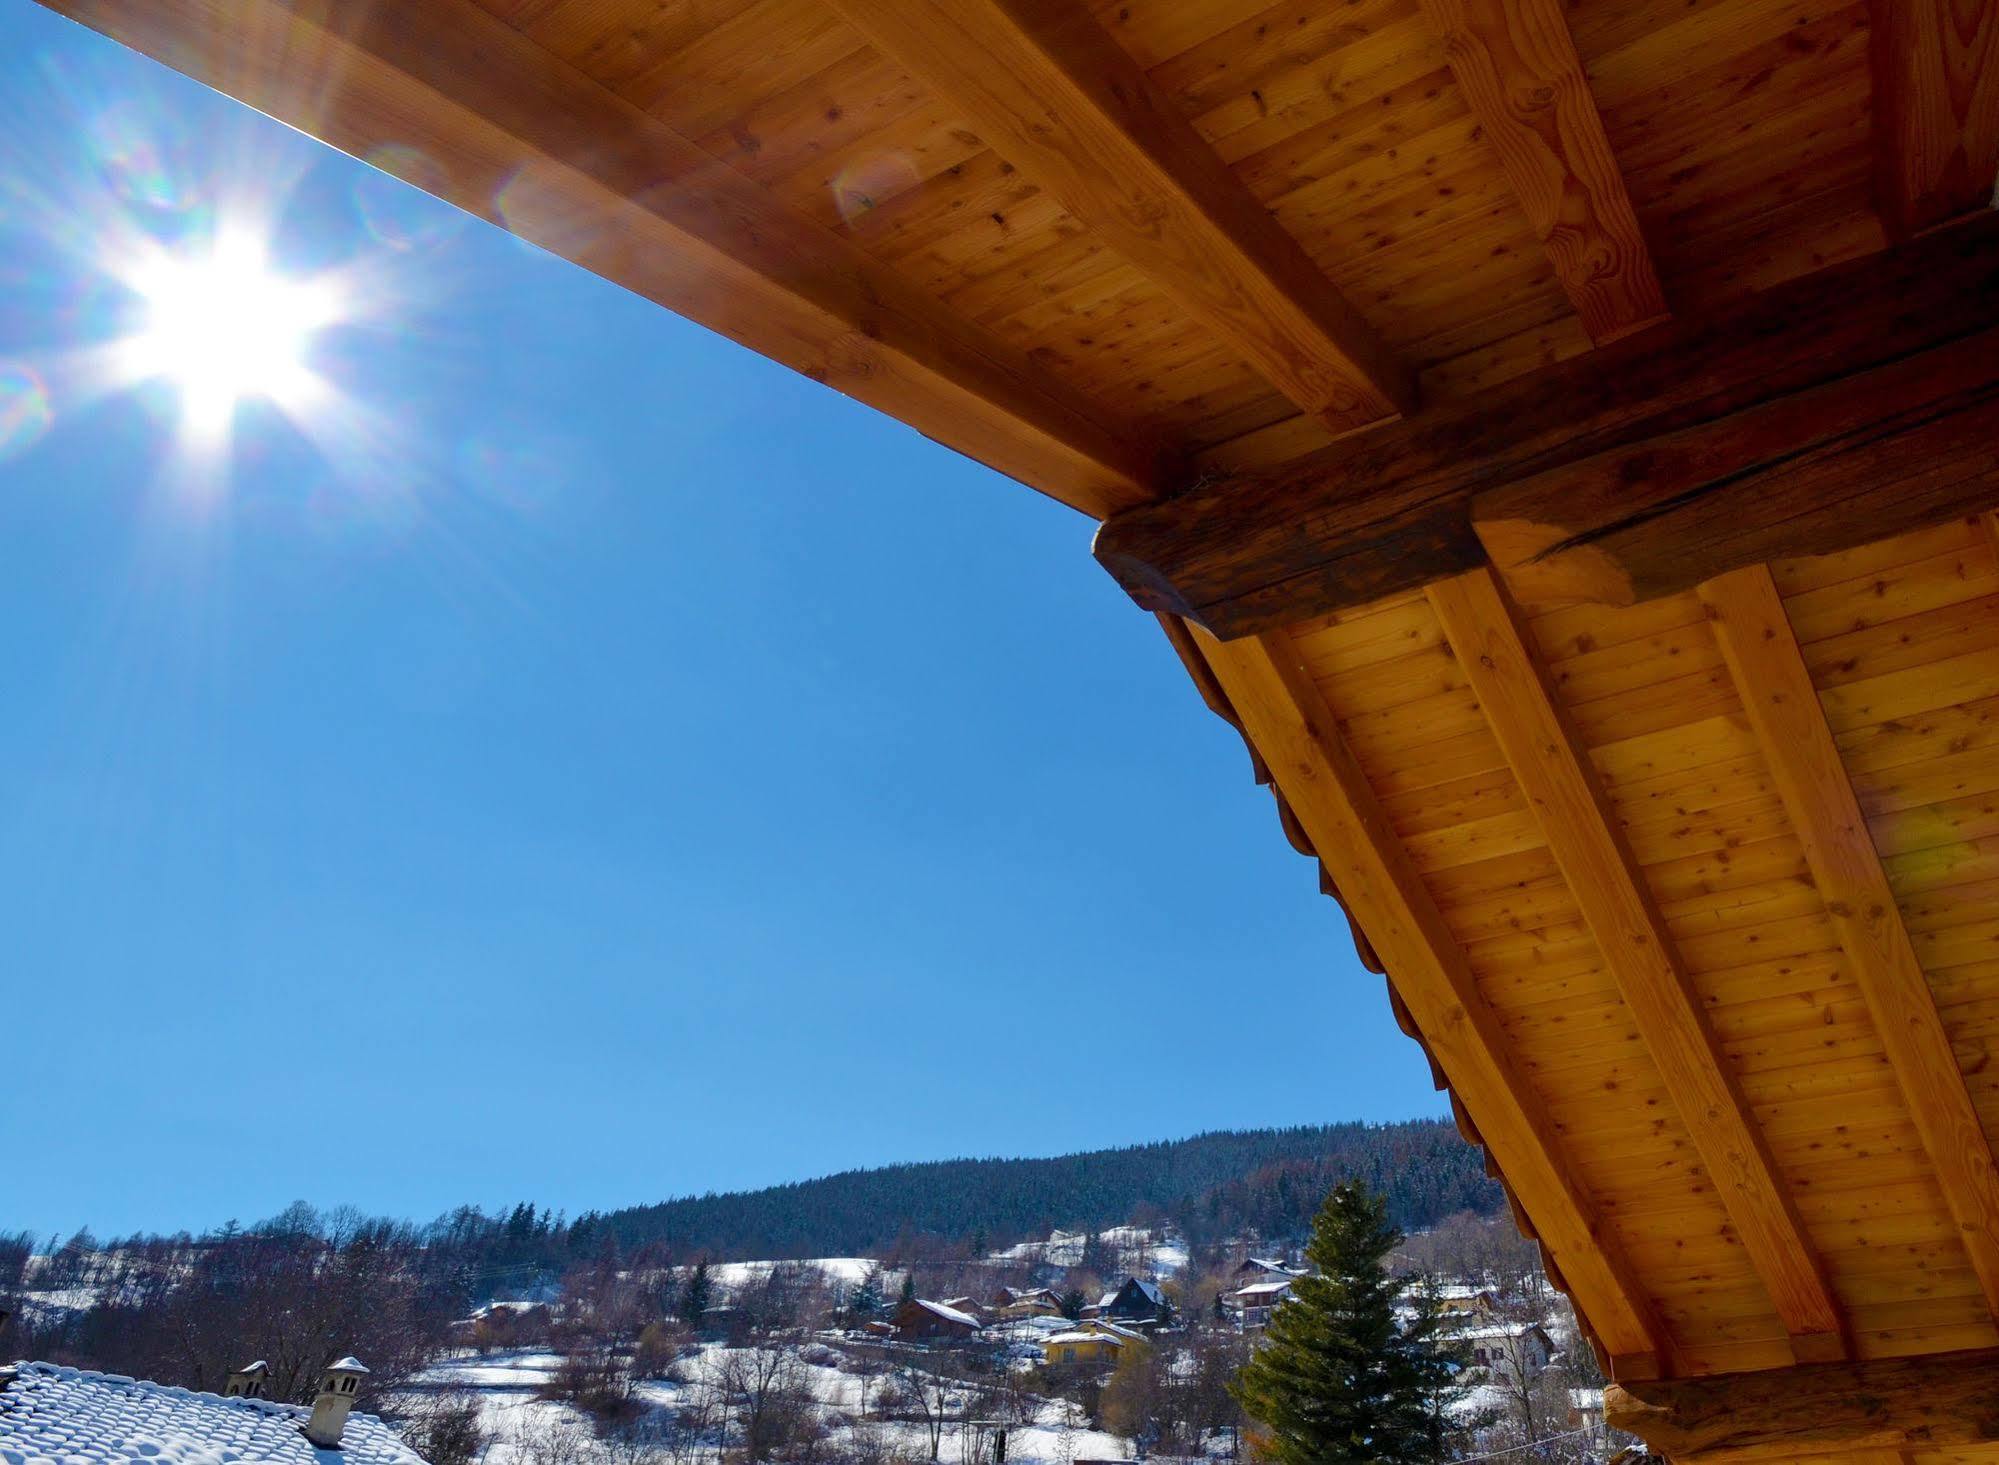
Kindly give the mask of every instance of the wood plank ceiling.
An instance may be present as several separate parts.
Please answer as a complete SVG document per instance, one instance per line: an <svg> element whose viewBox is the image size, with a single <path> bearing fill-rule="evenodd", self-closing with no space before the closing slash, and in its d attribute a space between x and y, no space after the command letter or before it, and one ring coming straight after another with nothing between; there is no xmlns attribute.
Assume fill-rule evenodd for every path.
<svg viewBox="0 0 1999 1465"><path fill-rule="evenodd" d="M1197 683L1249 740L1296 844L1314 855L1420 1038L1618 1375L1629 1381L1999 1347L1999 1063L1999 534L1964 511L1999 499L1999 227L1950 223L1989 201L1999 160L1999 0L669 0L439 0L379 8L312 0L51 0L64 11L354 153L420 149L427 187L1112 524L1104 556L1167 620ZM1794 460L1832 435L1848 454L1800 491ZM1718 480L1755 484L1725 502L1733 538L1702 529ZM1836 554L1800 540L1843 520Z"/></svg>

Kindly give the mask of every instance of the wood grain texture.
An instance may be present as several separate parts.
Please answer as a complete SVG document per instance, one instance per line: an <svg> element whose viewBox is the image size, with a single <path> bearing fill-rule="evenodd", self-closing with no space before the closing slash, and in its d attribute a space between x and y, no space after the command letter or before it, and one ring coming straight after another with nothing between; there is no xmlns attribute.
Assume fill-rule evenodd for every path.
<svg viewBox="0 0 1999 1465"><path fill-rule="evenodd" d="M1819 701L1818 693L1768 570L1759 566L1719 578L1700 589L1732 676L1866 1003L1989 1306L1999 1313L1999 1167L1961 1072L1938 1008Z"/></svg>
<svg viewBox="0 0 1999 1465"><path fill-rule="evenodd" d="M1670 1359L1670 1340L1564 1156L1563 1146L1524 1075L1443 916L1412 865L1288 637L1276 636L1221 643L1196 629L1194 638L1238 719L1392 982L1558 1266L1602 1346L1615 1358Z"/></svg>
<svg viewBox="0 0 1999 1465"><path fill-rule="evenodd" d="M1871 0L1871 60L1874 82L1874 172L1876 207L1893 236L1906 237L1992 203L1999 164L1999 4L1991 0Z"/></svg>
<svg viewBox="0 0 1999 1465"><path fill-rule="evenodd" d="M1691 441L1712 459L1801 430L1785 401L1827 387L1836 395L1811 402L1823 424L1834 411L1866 412L1866 394L1835 394L1841 380L1881 368L1911 393L1923 390L1922 369L1899 362L1999 327L1999 219L1983 217L1767 292L1720 319L1668 322L1538 374L1334 445L1275 471L1215 478L1162 502L1114 515L1096 536L1095 555L1141 606L1185 616L1224 636L1243 635L1361 605L1485 564L1489 556L1473 526L1473 501L1528 480L1554 502L1571 467L1586 477L1615 455L1649 473L1642 446L1656 439L1676 450ZM1947 438L1972 421L1966 414L1927 424L1918 415L1890 429ZM1872 462L1864 430L1851 441L1847 468ZM1799 464L1800 472L1841 471L1840 452ZM1974 435L1957 462L1982 472ZM1912 471L1901 455L1888 455L1897 473ZM1729 434L1738 426L1748 435L1731 450ZM1721 437L1677 438L1708 429ZM1990 377L1970 351L1974 374Z"/></svg>
<svg viewBox="0 0 1999 1465"><path fill-rule="evenodd" d="M1867 1459L1867 1451L1946 1450L1999 1444L1999 1349L1827 1364L1665 1381L1619 1382L1606 1389L1605 1410L1608 1426L1638 1435L1655 1452L1685 1465L1748 1465L1752 1462Z"/></svg>
<svg viewBox="0 0 1999 1465"><path fill-rule="evenodd" d="M359 157L393 144L419 147L440 169L428 186L447 199L915 427L1094 516L1145 499L1158 487L1166 459L1149 427L1114 419L1013 348L959 318L829 231L804 219L679 135L465 0L386 8L258 0L159 0L139 6L104 0L58 0L53 8Z"/></svg>
<svg viewBox="0 0 1999 1465"><path fill-rule="evenodd" d="M1559 0L1422 0L1423 10L1444 40L1450 67L1503 162L1509 180L1591 339L1601 345L1665 317L1667 307L1648 248L1598 111Z"/></svg>
<svg viewBox="0 0 1999 1465"><path fill-rule="evenodd" d="M853 25L906 68L962 107L984 139L1111 244L1112 248L1208 325L1304 410L1339 429L1363 426L1414 406L1412 378L1365 321L1228 169L1192 125L1083 7L1060 0L831 0Z"/></svg>
<svg viewBox="0 0 1999 1465"><path fill-rule="evenodd" d="M1778 558L1825 554L1999 505L1999 331L1988 331L1799 394L1615 449L1480 495L1472 505L1473 527L1492 563L1523 602L1539 606L1583 602L1625 605L1684 590L1728 571Z"/></svg>
<svg viewBox="0 0 1999 1465"><path fill-rule="evenodd" d="M1844 1357L1844 1322L1813 1246L1740 1091L1595 774L1492 574L1481 569L1430 586L1427 596L1621 993L1656 1067L1800 1358Z"/></svg>

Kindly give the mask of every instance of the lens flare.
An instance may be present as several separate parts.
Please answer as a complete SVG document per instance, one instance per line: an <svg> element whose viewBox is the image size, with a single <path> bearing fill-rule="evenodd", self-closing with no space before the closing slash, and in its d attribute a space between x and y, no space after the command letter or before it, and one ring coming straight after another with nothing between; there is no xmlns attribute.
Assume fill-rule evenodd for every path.
<svg viewBox="0 0 1999 1465"><path fill-rule="evenodd" d="M54 415L47 389L36 372L25 364L0 361L0 462L27 452L49 431Z"/></svg>
<svg viewBox="0 0 1999 1465"><path fill-rule="evenodd" d="M364 160L372 169L357 179L353 187L354 204L372 238L394 250L408 252L433 247L448 240L461 229L465 217L454 209L442 208L428 194L447 194L445 171L422 150L405 144L388 144L369 153Z"/></svg>
<svg viewBox="0 0 1999 1465"><path fill-rule="evenodd" d="M126 279L143 302L144 325L119 348L124 370L132 381L164 380L178 390L184 429L198 439L211 440L227 431L239 403L250 398L267 399L295 416L313 405L324 385L306 362L316 333L341 317L339 293L325 280L288 278L271 267L261 240L248 232L220 234L208 247L183 254L158 251L131 271Z"/></svg>
<svg viewBox="0 0 1999 1465"><path fill-rule="evenodd" d="M921 180L914 165L905 154L894 152L874 155L855 161L834 177L830 184L836 206L843 218L850 224L891 198L918 185Z"/></svg>

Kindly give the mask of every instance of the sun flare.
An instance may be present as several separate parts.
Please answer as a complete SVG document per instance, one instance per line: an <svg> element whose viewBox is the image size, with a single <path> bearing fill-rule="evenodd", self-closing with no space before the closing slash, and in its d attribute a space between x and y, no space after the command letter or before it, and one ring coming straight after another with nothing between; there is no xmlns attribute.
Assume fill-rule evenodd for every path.
<svg viewBox="0 0 1999 1465"><path fill-rule="evenodd" d="M287 276L273 267L260 240L245 234L223 235L203 251L158 254L130 272L128 280L143 305L141 327L121 347L124 368L134 380L164 380L178 392L183 429L195 438L212 439L227 432L239 404L252 397L267 400L295 416L310 406L325 386L307 360L316 334L340 317L339 294L324 280Z"/></svg>

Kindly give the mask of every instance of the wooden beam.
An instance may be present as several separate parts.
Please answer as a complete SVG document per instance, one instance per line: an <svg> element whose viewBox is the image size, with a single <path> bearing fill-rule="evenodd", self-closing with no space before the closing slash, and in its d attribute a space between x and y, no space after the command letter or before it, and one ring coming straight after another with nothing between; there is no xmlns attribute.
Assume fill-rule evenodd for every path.
<svg viewBox="0 0 1999 1465"><path fill-rule="evenodd" d="M1701 588L1723 655L1850 967L1867 1005L1989 1308L1999 1317L1999 1168L1868 829L1775 584L1760 565L1719 578Z"/></svg>
<svg viewBox="0 0 1999 1465"><path fill-rule="evenodd" d="M1952 442L1987 411L1999 354L1977 345L1932 362L1911 360L1999 328L1999 218L1982 216L1868 259L1828 269L1752 298L1723 319L1669 322L1539 373L1324 449L1280 470L1207 481L1163 502L1116 514L1097 535L1095 555L1141 605L1191 618L1223 637L1246 635L1421 586L1488 562L1474 513L1487 533L1529 516L1519 498L1531 492L1535 513L1560 514L1570 496L1612 516L1626 497L1644 502L1626 547L1652 533L1666 551L1651 564L1676 564L1692 550L1677 494L1701 490L1689 511L1700 526L1731 532L1736 513L1783 489L1788 472L1857 497L1897 525L1913 516L1966 511L1946 472L1983 472L1977 449ZM1847 510L1802 519L1797 544L1827 549L1895 531ZM1925 496L1911 507L1884 493L1867 497L1854 465L1872 470L1886 459L1898 493L1916 485ZM1736 540L1737 553L1784 544L1784 526L1765 513L1757 537ZM1911 444L1949 448L1955 468L1906 460ZM1871 392L1880 387L1907 409L1885 420ZM1508 572L1518 573L1542 551L1522 549ZM1571 548L1603 550L1602 537L1583 537ZM1646 493L1652 483L1674 485L1664 498ZM1563 535L1592 535L1594 519ZM1860 388L1840 383L1875 372Z"/></svg>
<svg viewBox="0 0 1999 1465"><path fill-rule="evenodd" d="M1600 346L1666 316L1667 308L1652 261L1559 0L1422 0L1424 12L1443 39L1450 68L1499 156L1520 203L1591 339Z"/></svg>
<svg viewBox="0 0 1999 1465"><path fill-rule="evenodd" d="M1491 572L1481 569L1429 586L1428 599L1631 1014L1653 1062L1801 1361L1845 1357L1845 1323L1819 1258L1739 1088L1591 765Z"/></svg>
<svg viewBox="0 0 1999 1465"><path fill-rule="evenodd" d="M982 138L1207 325L1303 410L1344 431L1412 408L1414 377L1118 43L1075 0L830 0L881 51L963 110Z"/></svg>
<svg viewBox="0 0 1999 1465"><path fill-rule="evenodd" d="M1991 0L1872 0L1870 45L1873 76L1874 176L1876 208L1892 235L1904 238L1976 209L1992 206L1999 163L1999 4Z"/></svg>
<svg viewBox="0 0 1999 1465"><path fill-rule="evenodd" d="M1641 1437L1652 1451L1682 1465L1730 1465L1836 1457L1845 1460L1860 1452L1915 1447L1924 1455L1999 1442L1999 1350L1979 1350L1914 1357L1833 1363L1665 1381L1620 1381L1606 1389L1606 1424Z"/></svg>
<svg viewBox="0 0 1999 1465"><path fill-rule="evenodd" d="M1624 605L1688 589L1717 574L1777 558L1826 553L1976 512L1999 499L1999 330L1993 330L1709 423L1621 447L1482 495L1472 505L1473 527L1492 562L1521 600L1539 606L1584 602Z"/></svg>
<svg viewBox="0 0 1999 1465"><path fill-rule="evenodd" d="M1551 1122L1511 1054L1511 1048L1462 951L1380 806L1289 638L1281 635L1221 643L1196 629L1194 641L1215 674L1237 719L1375 952L1537 1232L1558 1263L1578 1304L1622 1377L1667 1367L1671 1342L1587 1192L1571 1171Z"/></svg>
<svg viewBox="0 0 1999 1465"><path fill-rule="evenodd" d="M358 157L392 144L418 147L438 168L431 191L778 361L906 421L920 431L1094 516L1145 500L1161 485L1167 460L1142 424L1118 420L1003 342L913 289L898 276L466 0L390 5L339 5L307 0L49 0L52 8Z"/></svg>

